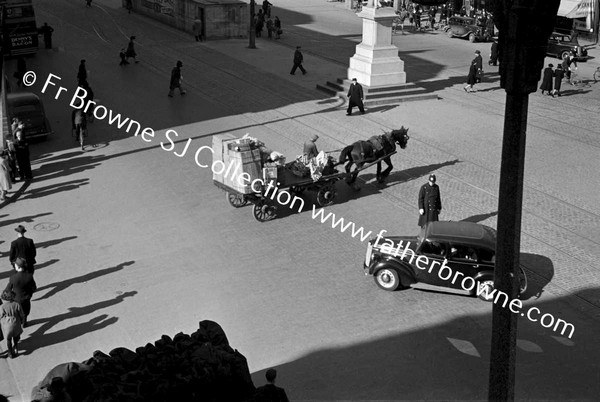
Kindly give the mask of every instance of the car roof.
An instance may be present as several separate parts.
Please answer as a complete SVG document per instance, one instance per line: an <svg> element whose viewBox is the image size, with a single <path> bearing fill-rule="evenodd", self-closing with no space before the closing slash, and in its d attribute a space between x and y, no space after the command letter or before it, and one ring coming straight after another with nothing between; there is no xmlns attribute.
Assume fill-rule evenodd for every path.
<svg viewBox="0 0 600 402"><path fill-rule="evenodd" d="M12 103L20 103L18 104L27 103L38 103L40 102L39 98L36 94L29 92L15 92L7 94L7 101L10 101Z"/></svg>
<svg viewBox="0 0 600 402"><path fill-rule="evenodd" d="M482 246L494 249L496 244L496 230L490 227L476 223L460 221L439 221L428 223L425 232L425 238L430 241L436 240L450 242L459 242L466 245L478 246Z"/></svg>

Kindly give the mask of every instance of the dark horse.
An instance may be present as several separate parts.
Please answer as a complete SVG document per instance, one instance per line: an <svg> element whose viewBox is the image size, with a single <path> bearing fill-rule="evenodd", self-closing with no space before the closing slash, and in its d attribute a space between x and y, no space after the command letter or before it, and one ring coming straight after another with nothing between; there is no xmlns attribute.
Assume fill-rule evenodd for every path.
<svg viewBox="0 0 600 402"><path fill-rule="evenodd" d="M381 168L381 160L377 164L377 182L382 183L392 170L393 166L389 155L396 150L396 142L401 149L405 149L409 138L408 134L408 128L400 127L402 128L389 132L385 132L384 135L371 137L368 141L358 141L344 148L341 152L338 164L342 164L348 161L344 168L349 175L347 183L353 186L359 171L364 164L372 162L387 155L383 160L388 166L382 173ZM357 166L350 175L350 170L353 163Z"/></svg>

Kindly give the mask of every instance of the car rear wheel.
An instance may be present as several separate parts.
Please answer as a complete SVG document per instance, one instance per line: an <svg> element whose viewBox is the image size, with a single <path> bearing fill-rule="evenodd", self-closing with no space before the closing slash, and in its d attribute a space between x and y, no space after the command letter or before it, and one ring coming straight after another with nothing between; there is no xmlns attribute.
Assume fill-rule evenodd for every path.
<svg viewBox="0 0 600 402"><path fill-rule="evenodd" d="M377 271L374 276L374 279L377 285L382 289L389 291L394 291L398 289L401 285L399 273L396 270L387 268L384 268Z"/></svg>
<svg viewBox="0 0 600 402"><path fill-rule="evenodd" d="M491 278L487 279L477 282L478 290L478 298L484 301L491 302L494 298L494 293L492 293L494 290L494 280Z"/></svg>
<svg viewBox="0 0 600 402"><path fill-rule="evenodd" d="M468 38L469 40L469 42L474 43L476 40L476 35L474 33L470 33Z"/></svg>

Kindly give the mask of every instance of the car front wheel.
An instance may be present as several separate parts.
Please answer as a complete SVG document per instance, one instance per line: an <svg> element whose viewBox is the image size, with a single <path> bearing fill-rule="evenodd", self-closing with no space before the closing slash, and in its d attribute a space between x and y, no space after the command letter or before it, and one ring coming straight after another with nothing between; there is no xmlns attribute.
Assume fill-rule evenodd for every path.
<svg viewBox="0 0 600 402"><path fill-rule="evenodd" d="M399 275L396 270L387 268L379 269L375 274L374 279L377 285L382 289L389 291L394 291L398 289L401 284Z"/></svg>
<svg viewBox="0 0 600 402"><path fill-rule="evenodd" d="M494 297L494 279L486 279L485 280L477 282L478 289L477 296L481 300L489 302L493 301Z"/></svg>

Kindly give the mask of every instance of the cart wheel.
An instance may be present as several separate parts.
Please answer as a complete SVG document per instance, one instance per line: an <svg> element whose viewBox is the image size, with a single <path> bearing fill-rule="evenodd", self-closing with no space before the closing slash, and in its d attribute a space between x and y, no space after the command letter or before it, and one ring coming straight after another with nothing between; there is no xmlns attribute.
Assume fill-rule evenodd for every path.
<svg viewBox="0 0 600 402"><path fill-rule="evenodd" d="M238 208L242 207L246 205L248 201L245 196L233 193L227 192L226 191L226 196L228 201L233 208Z"/></svg>
<svg viewBox="0 0 600 402"><path fill-rule="evenodd" d="M332 204L335 198L336 194L335 188L333 184L327 184L320 188L317 194L317 202L319 206L324 207L328 206Z"/></svg>
<svg viewBox="0 0 600 402"><path fill-rule="evenodd" d="M276 217L277 209L275 205L267 200L261 199L254 204L253 209L253 215L256 220L260 222L266 222L272 220Z"/></svg>
<svg viewBox="0 0 600 402"><path fill-rule="evenodd" d="M300 186L291 186L290 188L290 192L294 195L299 195L303 193L304 191L304 187Z"/></svg>

